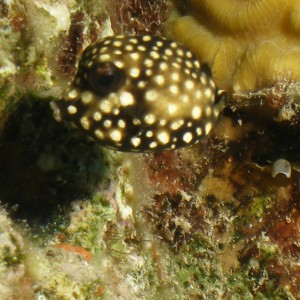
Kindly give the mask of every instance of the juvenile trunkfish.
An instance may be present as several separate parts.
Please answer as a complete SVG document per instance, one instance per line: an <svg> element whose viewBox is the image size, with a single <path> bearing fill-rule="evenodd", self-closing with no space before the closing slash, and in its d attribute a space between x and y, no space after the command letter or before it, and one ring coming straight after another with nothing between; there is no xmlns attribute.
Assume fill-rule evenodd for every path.
<svg viewBox="0 0 300 300"><path fill-rule="evenodd" d="M194 144L198 142L210 132L221 109L219 99L222 98L211 77L210 70L206 64L202 64L193 53L182 45L164 38L147 35L141 36L114 36L105 38L87 47L82 54L75 78L60 100L51 103L55 119L59 121L65 121L73 124L102 145L106 147L120 151L133 152L147 152L169 150Z"/></svg>

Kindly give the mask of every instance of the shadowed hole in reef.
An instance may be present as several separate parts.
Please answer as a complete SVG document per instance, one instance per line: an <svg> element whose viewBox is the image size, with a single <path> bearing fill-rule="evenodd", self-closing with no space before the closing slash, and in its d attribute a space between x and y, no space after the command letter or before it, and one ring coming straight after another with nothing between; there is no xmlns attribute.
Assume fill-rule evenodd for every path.
<svg viewBox="0 0 300 300"><path fill-rule="evenodd" d="M241 127L238 124L238 120L246 127L248 123L254 125L253 129L242 137L241 140L237 140L239 151L252 161L262 166L271 164L279 158L283 158L289 161L296 162L299 164L300 160L300 117L299 112L294 112L298 114L295 120L278 122L276 120L278 112L276 113L268 112L268 108L261 107L257 108L253 108L243 111L239 110L233 111L226 107L223 113L226 117L230 117L235 122L234 127Z"/></svg>
<svg viewBox="0 0 300 300"><path fill-rule="evenodd" d="M103 177L106 168L101 147L89 140L76 129L56 122L53 118L52 112L49 106L50 99L39 99L28 94L20 100L14 110L8 117L0 133L0 197L1 205L6 206L11 216L18 219L25 219L31 224L45 224L50 220L65 211L71 201L85 197L91 194Z"/></svg>

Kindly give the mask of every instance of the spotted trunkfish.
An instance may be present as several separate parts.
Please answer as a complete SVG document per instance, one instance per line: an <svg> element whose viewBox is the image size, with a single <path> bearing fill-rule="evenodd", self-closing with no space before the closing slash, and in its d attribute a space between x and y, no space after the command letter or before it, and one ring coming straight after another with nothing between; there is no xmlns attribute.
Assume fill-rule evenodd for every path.
<svg viewBox="0 0 300 300"><path fill-rule="evenodd" d="M59 121L65 121L73 124L102 145L106 147L120 151L137 152L147 152L169 150L194 144L198 142L210 132L220 111L220 107L217 103L218 98L218 91L212 79L208 65L200 63L196 56L182 45L164 38L146 35L142 36L114 36L105 38L87 47L82 54L76 75L68 90L64 92L61 99L51 103L55 119Z"/></svg>

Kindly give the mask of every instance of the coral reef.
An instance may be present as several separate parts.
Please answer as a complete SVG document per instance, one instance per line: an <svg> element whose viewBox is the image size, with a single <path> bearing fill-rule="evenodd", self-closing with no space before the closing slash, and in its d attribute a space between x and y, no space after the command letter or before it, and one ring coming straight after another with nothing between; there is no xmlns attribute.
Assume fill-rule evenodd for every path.
<svg viewBox="0 0 300 300"><path fill-rule="evenodd" d="M27 276L24 262L25 244L24 238L21 233L9 218L4 210L1 208L0 217L0 275L0 295L1 299L32 299L34 295L31 288L32 283L31 278Z"/></svg>
<svg viewBox="0 0 300 300"><path fill-rule="evenodd" d="M49 104L59 96L74 76L77 58L86 47L100 38L117 33L162 34L165 20L172 5L166 1L59 1L12 1L0 2L0 97L0 239L0 299L175 299L296 299L300 298L299 279L299 173L296 162L299 157L297 94L299 83L286 80L267 88L269 78L261 78L261 88L255 95L242 95L234 99L235 112L231 107L225 110L215 128L205 140L193 146L171 151L152 153L121 153L101 147L74 128L54 122ZM228 28L224 28L228 33L246 30L254 33L257 27L261 28L272 14L268 16L270 1L252 1L254 10L263 11L265 17L254 22L245 17L242 23L236 19ZM287 1L285 7L294 7L293 13L282 10L287 30L297 30L297 12L293 1ZM275 163L272 177L272 163L284 158L292 168L287 170ZM283 3L275 0L273 7ZM181 1L181 9L185 9L185 3Z"/></svg>
<svg viewBox="0 0 300 300"><path fill-rule="evenodd" d="M161 36L163 30L166 25L166 22L171 5L171 2L164 0L126 0L122 1L114 0L106 0L107 6L108 11L109 11L113 29L116 34L140 34L138 35L146 34L150 34L156 36Z"/></svg>
<svg viewBox="0 0 300 300"><path fill-rule="evenodd" d="M172 26L172 31L176 39L182 42L195 52L202 61L206 62L211 66L214 77L218 86L232 92L253 92L263 88L270 87L279 81L286 80L297 81L299 77L299 69L298 71L300 45L299 38L299 6L297 1L272 1L268 0L248 1L238 1L224 0L215 5L215 1L207 0L192 0L188 2L191 15L182 17L176 20Z"/></svg>

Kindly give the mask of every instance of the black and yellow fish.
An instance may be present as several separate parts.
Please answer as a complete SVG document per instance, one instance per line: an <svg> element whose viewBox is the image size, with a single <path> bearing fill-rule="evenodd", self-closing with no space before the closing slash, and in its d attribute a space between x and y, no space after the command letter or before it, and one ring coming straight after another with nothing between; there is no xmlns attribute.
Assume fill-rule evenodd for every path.
<svg viewBox="0 0 300 300"><path fill-rule="evenodd" d="M217 91L207 65L201 64L191 51L177 43L163 38L146 35L142 36L116 36L108 37L93 44L86 48L81 57L77 73L70 87L63 95L61 99L51 104L56 120L70 122L74 124L104 146L118 151L141 152L159 151L174 149L196 143L210 132L219 112L219 107L216 103Z"/></svg>

